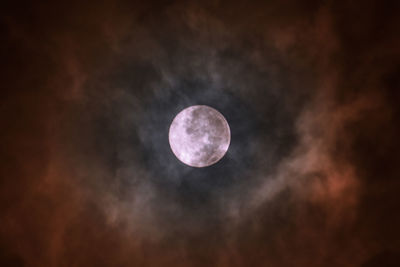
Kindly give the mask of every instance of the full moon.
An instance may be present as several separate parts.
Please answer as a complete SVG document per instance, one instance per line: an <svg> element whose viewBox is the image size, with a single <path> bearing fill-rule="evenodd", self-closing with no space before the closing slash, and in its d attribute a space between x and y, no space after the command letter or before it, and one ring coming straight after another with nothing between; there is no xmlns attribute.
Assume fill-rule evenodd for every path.
<svg viewBox="0 0 400 267"><path fill-rule="evenodd" d="M195 105L187 108L178 113L172 122L169 129L169 144L175 156L182 162L193 167L206 167L216 163L226 154L230 144L230 129L228 123L222 114L215 109L204 105Z"/></svg>

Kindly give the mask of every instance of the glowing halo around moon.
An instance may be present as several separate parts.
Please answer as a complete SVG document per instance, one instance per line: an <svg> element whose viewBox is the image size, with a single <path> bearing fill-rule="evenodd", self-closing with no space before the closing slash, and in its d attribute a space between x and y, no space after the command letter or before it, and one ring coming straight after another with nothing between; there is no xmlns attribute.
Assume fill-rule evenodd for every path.
<svg viewBox="0 0 400 267"><path fill-rule="evenodd" d="M220 160L226 153L229 147L231 138L230 129L228 123L222 114L215 109L204 105L195 105L186 108L176 115L171 124L169 130L169 143L173 153L183 163L192 167L206 167L214 164Z"/></svg>

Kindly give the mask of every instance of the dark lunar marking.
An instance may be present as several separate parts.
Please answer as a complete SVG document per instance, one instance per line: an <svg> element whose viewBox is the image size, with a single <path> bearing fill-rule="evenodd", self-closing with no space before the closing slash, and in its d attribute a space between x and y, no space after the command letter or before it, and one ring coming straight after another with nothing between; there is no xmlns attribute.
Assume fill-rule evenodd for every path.
<svg viewBox="0 0 400 267"><path fill-rule="evenodd" d="M213 155L217 149L220 147L217 145L211 144L207 144L201 148L200 153L201 154L203 155L200 160L202 162L207 162L208 165L211 161L212 163L214 158L215 160L215 157L209 158L209 155Z"/></svg>

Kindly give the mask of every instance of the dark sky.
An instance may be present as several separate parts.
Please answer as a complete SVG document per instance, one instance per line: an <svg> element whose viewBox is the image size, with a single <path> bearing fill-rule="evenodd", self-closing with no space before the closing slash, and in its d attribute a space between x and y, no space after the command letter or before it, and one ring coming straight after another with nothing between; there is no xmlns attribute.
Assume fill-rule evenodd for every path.
<svg viewBox="0 0 400 267"><path fill-rule="evenodd" d="M0 193L0 266L180 266L189 267L212 266L220 267L263 266L352 266L369 267L400 266L400 48L400 1L218 1L118 1L34 1L2 5L0 13L1 100ZM168 143L168 128L175 115L185 107L196 104L213 106L225 116L231 128L231 145L223 160L207 168L192 168L181 163L173 154Z"/></svg>

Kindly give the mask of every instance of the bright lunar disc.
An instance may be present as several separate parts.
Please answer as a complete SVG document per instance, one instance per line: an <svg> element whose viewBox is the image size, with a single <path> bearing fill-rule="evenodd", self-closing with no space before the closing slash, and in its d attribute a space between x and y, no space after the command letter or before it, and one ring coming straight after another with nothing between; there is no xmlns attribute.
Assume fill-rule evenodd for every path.
<svg viewBox="0 0 400 267"><path fill-rule="evenodd" d="M171 124L169 131L169 141L172 151L179 160L188 165L194 167L207 167L219 161L224 156L228 149L230 144L230 129L226 120L222 114L213 108L203 105L195 105L182 110L174 119Z"/></svg>

